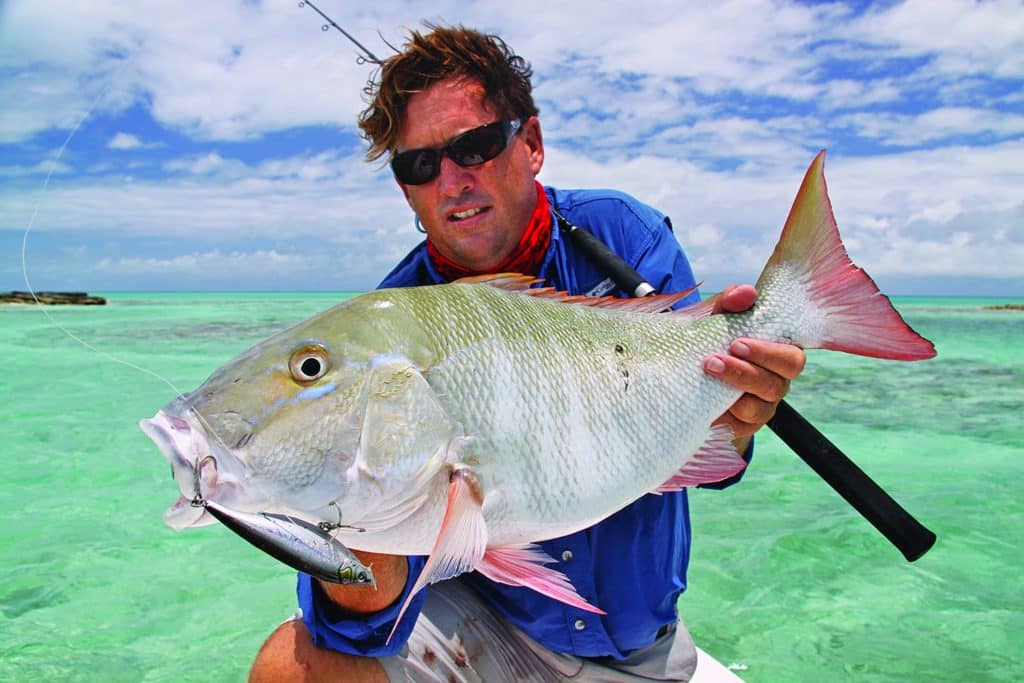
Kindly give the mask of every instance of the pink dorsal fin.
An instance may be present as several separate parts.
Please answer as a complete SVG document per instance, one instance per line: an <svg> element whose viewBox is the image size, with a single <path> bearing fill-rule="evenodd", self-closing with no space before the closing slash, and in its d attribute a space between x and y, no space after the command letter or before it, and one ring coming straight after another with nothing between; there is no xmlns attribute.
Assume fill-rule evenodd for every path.
<svg viewBox="0 0 1024 683"><path fill-rule="evenodd" d="M675 474L656 489L655 493L665 493L703 484L721 481L737 473L745 467L746 463L737 452L732 442L734 434L728 425L716 425L711 428L709 436L697 452L686 461Z"/></svg>
<svg viewBox="0 0 1024 683"><path fill-rule="evenodd" d="M587 611L599 614L605 614L605 612L591 604L578 594L567 577L561 572L542 565L554 561L538 547L532 544L526 545L501 546L488 548L482 560L477 567L477 571L494 581L515 586L524 586L565 604Z"/></svg>
<svg viewBox="0 0 1024 683"><path fill-rule="evenodd" d="M484 556L487 540L486 524L482 512L482 491L476 476L466 467L458 466L453 470L449 484L447 507L438 536L431 552L416 582L402 606L388 639L389 641L413 597L423 588L431 583L456 576L475 568Z"/></svg>
<svg viewBox="0 0 1024 683"><path fill-rule="evenodd" d="M656 313L669 311L671 307L697 290L700 284L681 292L634 298L621 298L612 296L592 297L581 295L571 295L564 291L558 291L551 287L533 288L534 284L542 283L543 279L532 276L513 273L497 273L499 274L471 276L456 280L454 284L482 284L504 290L517 292L540 299L562 303L592 307L625 311Z"/></svg>
<svg viewBox="0 0 1024 683"><path fill-rule="evenodd" d="M541 283L545 279L534 276L508 272L504 273L487 274L464 277L454 281L454 284L485 284L489 286L510 291L527 291L535 284Z"/></svg>
<svg viewBox="0 0 1024 683"><path fill-rule="evenodd" d="M671 311L671 315L689 318L693 320L699 320L708 317L714 313L715 303L714 299L708 299Z"/></svg>

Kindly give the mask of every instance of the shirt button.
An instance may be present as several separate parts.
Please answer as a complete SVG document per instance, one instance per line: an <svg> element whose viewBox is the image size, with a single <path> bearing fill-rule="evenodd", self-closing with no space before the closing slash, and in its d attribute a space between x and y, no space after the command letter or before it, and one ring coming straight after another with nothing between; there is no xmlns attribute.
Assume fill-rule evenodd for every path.
<svg viewBox="0 0 1024 683"><path fill-rule="evenodd" d="M578 631L583 631L586 627L586 622L582 619L577 619L574 623L574 628Z"/></svg>
<svg viewBox="0 0 1024 683"><path fill-rule="evenodd" d="M573 558L573 554L572 551L567 549L562 552L561 557L563 561L569 561Z"/></svg>

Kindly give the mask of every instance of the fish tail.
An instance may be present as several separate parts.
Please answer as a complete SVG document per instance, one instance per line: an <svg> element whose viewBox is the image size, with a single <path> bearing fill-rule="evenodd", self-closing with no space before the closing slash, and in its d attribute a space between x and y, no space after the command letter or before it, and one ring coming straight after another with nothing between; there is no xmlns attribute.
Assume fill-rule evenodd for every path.
<svg viewBox="0 0 1024 683"><path fill-rule="evenodd" d="M756 285L762 299L769 300L779 291L779 298L790 299L787 315L796 317L791 334L793 342L805 348L822 348L871 357L900 360L921 360L936 356L933 344L913 331L878 288L870 276L852 262L843 246L832 211L823 174L824 154L823 150L815 158L807 172L792 207L779 241Z"/></svg>

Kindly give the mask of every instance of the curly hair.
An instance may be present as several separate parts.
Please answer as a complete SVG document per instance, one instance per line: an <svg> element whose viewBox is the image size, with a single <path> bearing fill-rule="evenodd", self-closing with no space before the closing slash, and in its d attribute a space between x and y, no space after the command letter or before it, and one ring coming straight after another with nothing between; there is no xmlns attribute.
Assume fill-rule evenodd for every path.
<svg viewBox="0 0 1024 683"><path fill-rule="evenodd" d="M502 118L527 118L539 113L531 94L532 67L520 56L515 54L500 37L459 26L447 27L424 23L429 31L426 35L412 29L402 51L382 61L364 89L369 105L359 116L358 123L370 145L365 158L372 161L395 151L398 137L409 99L436 82L451 78L468 78L483 85L487 102L494 107Z"/></svg>

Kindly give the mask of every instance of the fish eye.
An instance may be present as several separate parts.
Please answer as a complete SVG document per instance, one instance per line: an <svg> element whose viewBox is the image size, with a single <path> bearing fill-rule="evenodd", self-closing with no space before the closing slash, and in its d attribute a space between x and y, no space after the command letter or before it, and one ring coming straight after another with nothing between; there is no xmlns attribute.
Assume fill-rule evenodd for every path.
<svg viewBox="0 0 1024 683"><path fill-rule="evenodd" d="M289 362L289 369L293 379L298 382L303 384L315 381L324 376L330 368L328 351L319 345L308 345L294 352Z"/></svg>

